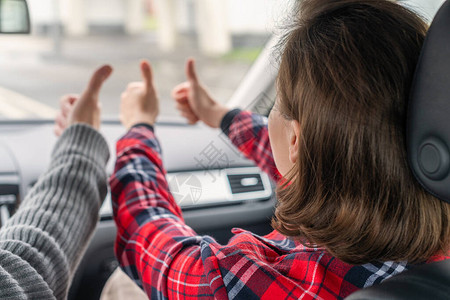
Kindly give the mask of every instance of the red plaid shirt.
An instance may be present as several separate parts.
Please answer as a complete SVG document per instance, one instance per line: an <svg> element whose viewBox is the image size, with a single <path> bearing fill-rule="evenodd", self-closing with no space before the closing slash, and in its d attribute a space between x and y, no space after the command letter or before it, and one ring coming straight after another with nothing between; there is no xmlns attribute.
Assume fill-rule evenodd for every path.
<svg viewBox="0 0 450 300"><path fill-rule="evenodd" d="M360 266L353 266L340 261L321 248L308 248L287 238L275 231L263 237L241 229L234 229L234 236L227 245L221 245L210 236L199 236L184 222L181 210L171 194L165 176L166 172L162 164L160 145L151 128L144 126L137 126L130 130L117 144L117 160L115 171L110 180L115 222L118 229L115 251L122 268L152 299L191 299L206 298L229 299L342 299L356 290L376 284L409 268L407 263L376 262ZM233 111L227 115L231 125L224 130L232 142L244 155L252 160L275 180L280 179L272 155L265 118L246 112Z"/></svg>

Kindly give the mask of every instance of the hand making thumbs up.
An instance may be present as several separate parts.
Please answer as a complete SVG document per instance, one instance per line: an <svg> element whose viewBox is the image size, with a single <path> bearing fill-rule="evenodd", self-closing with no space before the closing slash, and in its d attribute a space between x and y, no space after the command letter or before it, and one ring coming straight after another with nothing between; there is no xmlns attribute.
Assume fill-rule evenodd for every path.
<svg viewBox="0 0 450 300"><path fill-rule="evenodd" d="M65 129L71 125L78 123L82 123L90 125L98 130L100 126L100 109L99 96L100 90L104 82L111 74L113 70L110 65L104 65L94 72L86 89L81 96L75 95L68 95L61 98L60 105L61 109L56 118L54 131L57 136L60 136Z"/></svg>
<svg viewBox="0 0 450 300"><path fill-rule="evenodd" d="M146 61L142 61L140 65L142 77L142 82L133 82L129 84L126 90L122 93L121 100L120 119L123 125L128 129L137 124L145 123L150 125L154 124L159 113L159 102L153 82L153 76L150 64Z"/></svg>
<svg viewBox="0 0 450 300"><path fill-rule="evenodd" d="M220 127L221 120L225 116L229 109L212 99L212 98L199 80L195 70L195 63L193 59L188 59L186 67L186 73L187 81L175 87L172 92L172 97L177 101L177 108L183 117L185 117L190 124L194 124L200 120L209 126L215 128Z"/></svg>

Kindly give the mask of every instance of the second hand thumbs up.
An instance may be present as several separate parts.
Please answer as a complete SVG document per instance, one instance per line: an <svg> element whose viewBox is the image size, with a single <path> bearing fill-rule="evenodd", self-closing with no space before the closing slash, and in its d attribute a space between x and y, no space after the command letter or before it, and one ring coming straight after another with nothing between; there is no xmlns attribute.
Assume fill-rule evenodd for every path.
<svg viewBox="0 0 450 300"><path fill-rule="evenodd" d="M159 114L159 102L153 80L153 74L150 62L143 60L140 65L142 80L141 82L131 82L123 93L122 92L121 98L120 119L123 125L128 129L129 129L135 125L144 123L145 124L154 125Z"/></svg>

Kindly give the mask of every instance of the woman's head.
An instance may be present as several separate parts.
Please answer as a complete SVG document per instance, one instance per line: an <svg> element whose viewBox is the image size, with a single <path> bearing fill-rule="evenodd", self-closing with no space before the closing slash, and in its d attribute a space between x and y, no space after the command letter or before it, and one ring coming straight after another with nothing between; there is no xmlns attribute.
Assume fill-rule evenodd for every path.
<svg viewBox="0 0 450 300"><path fill-rule="evenodd" d="M413 13L392 1L384 0L301 0L294 25L282 41L281 64L277 82L278 99L269 121L270 136L277 166L289 182L278 189L279 202L272 225L283 234L301 239L309 243L325 247L335 256L349 263L359 264L374 260L422 261L441 250L448 249L450 238L450 206L426 193L412 176L407 163L405 140L407 100L415 68L428 26Z"/></svg>

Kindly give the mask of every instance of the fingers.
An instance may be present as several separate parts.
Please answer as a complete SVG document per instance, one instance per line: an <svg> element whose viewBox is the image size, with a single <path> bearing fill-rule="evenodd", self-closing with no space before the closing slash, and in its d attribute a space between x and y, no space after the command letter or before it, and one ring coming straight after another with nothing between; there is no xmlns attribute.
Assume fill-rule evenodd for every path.
<svg viewBox="0 0 450 300"><path fill-rule="evenodd" d="M176 109L177 108L180 112L183 117L186 118L189 123L190 124L194 124L199 121L199 119L195 114L190 106L187 102L187 100L184 102L177 101Z"/></svg>
<svg viewBox="0 0 450 300"><path fill-rule="evenodd" d="M56 118L55 120L55 124L60 127L63 128L65 128L67 124L67 118L66 118L60 113L59 113Z"/></svg>
<svg viewBox="0 0 450 300"><path fill-rule="evenodd" d="M186 66L186 75L189 82L193 84L198 84L198 79L197 74L195 68L195 63L194 59L190 58L192 59L188 59Z"/></svg>
<svg viewBox="0 0 450 300"><path fill-rule="evenodd" d="M55 125L54 130L54 134L58 137L60 137L62 135L63 131L60 127Z"/></svg>
<svg viewBox="0 0 450 300"><path fill-rule="evenodd" d="M60 107L67 103L70 105L74 104L79 97L79 95L75 94L68 94L70 95L65 95L61 97L60 102Z"/></svg>
<svg viewBox="0 0 450 300"><path fill-rule="evenodd" d="M140 65L141 69L142 78L144 83L147 88L148 89L153 87L153 75L151 66L149 62L145 60L143 60Z"/></svg>
<svg viewBox="0 0 450 300"><path fill-rule="evenodd" d="M78 95L65 95L67 96L63 96L60 101L60 110L63 116L66 117L69 115L72 109L74 104L79 97Z"/></svg>
<svg viewBox="0 0 450 300"><path fill-rule="evenodd" d="M67 102L71 105L73 105L75 102L79 97L79 95L69 95L67 98Z"/></svg>
<svg viewBox="0 0 450 300"><path fill-rule="evenodd" d="M198 122L199 121L198 117L195 116L195 115L183 112L180 114L187 120L189 124L194 124Z"/></svg>
<svg viewBox="0 0 450 300"><path fill-rule="evenodd" d="M104 65L95 71L91 78L86 91L85 90L85 95L89 96L84 98L91 99L98 99L98 97L97 97L104 82L111 74L113 70L111 66L107 65Z"/></svg>
<svg viewBox="0 0 450 300"><path fill-rule="evenodd" d="M174 88L173 89L171 93L172 98L173 98L178 101L182 99L187 99L189 91L190 85L190 83L189 82L185 82L178 85Z"/></svg>
<svg viewBox="0 0 450 300"><path fill-rule="evenodd" d="M67 96L63 96L60 100L60 110L57 115L55 119L54 132L57 137L59 137L62 133L68 126L68 121L70 114L72 111L75 103L79 97L78 95L65 95Z"/></svg>
<svg viewBox="0 0 450 300"><path fill-rule="evenodd" d="M59 112L55 120L54 131L55 135L58 137L60 136L67 126L67 118L61 114L63 113L61 112Z"/></svg>
<svg viewBox="0 0 450 300"><path fill-rule="evenodd" d="M184 103L178 102L176 106L176 109L180 111L181 112L186 112L194 114L194 113L191 108L187 103Z"/></svg>

